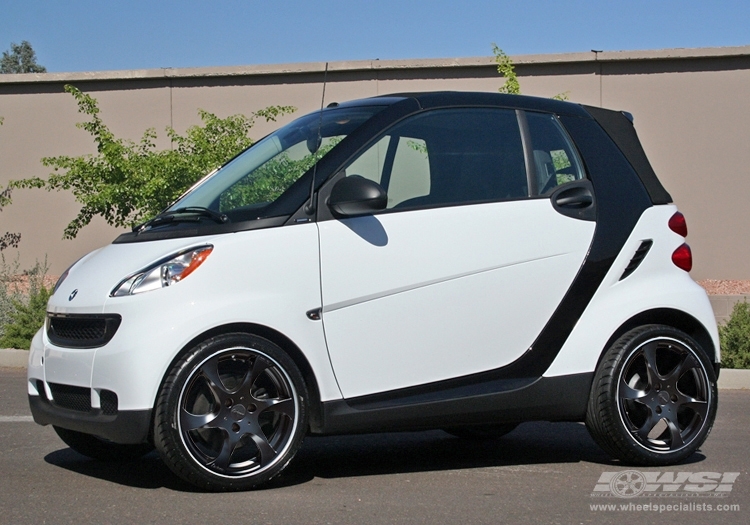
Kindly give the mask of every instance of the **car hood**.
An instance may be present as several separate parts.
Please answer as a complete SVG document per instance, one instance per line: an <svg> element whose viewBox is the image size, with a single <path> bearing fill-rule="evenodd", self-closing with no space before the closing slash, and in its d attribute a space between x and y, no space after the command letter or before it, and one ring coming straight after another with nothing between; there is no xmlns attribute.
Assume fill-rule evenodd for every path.
<svg viewBox="0 0 750 525"><path fill-rule="evenodd" d="M68 274L48 303L48 311L55 313L101 313L111 292L122 280L160 260L179 251L206 244L213 240L217 236L208 236L162 240L153 242L122 244L112 244L92 252L83 257L70 268Z"/></svg>

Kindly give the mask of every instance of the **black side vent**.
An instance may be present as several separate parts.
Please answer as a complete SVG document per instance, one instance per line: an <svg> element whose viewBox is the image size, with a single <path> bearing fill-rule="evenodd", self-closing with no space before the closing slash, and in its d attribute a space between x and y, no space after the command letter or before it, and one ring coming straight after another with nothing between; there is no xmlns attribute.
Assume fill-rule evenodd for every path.
<svg viewBox="0 0 750 525"><path fill-rule="evenodd" d="M639 266L642 262L646 256L653 244L653 241L651 239L642 241L640 245L634 254L628 265L620 278L620 281L626 278L632 274Z"/></svg>
<svg viewBox="0 0 750 525"><path fill-rule="evenodd" d="M116 393L108 390L102 390L100 393L100 400L102 413L105 415L117 415L118 411L118 399Z"/></svg>
<svg viewBox="0 0 750 525"><path fill-rule="evenodd" d="M102 415L114 416L118 415L118 398L116 393L108 390L101 390L100 395L101 409L94 409L91 404L91 389L83 387L52 383L48 383L51 392L53 397L51 404L60 408L93 415L103 414ZM41 397L44 401L49 402L44 388L44 384L41 380L37 380L37 389Z"/></svg>
<svg viewBox="0 0 750 525"><path fill-rule="evenodd" d="M53 397L53 403L57 406L67 409L82 412L91 412L91 400L90 389L86 388L52 383L48 383Z"/></svg>
<svg viewBox="0 0 750 525"><path fill-rule="evenodd" d="M47 332L49 338L52 343L58 346L73 348L91 348L103 346L111 340L120 324L122 318L117 314L107 315L77 315L73 314L67 315L48 313Z"/></svg>

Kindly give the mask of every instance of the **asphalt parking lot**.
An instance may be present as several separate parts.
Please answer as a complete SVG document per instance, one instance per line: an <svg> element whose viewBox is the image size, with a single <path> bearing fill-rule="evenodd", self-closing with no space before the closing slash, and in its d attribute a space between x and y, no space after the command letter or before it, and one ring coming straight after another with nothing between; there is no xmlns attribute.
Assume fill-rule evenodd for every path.
<svg viewBox="0 0 750 525"><path fill-rule="evenodd" d="M439 431L410 433L308 438L293 464L269 488L253 492L216 494L199 492L175 478L154 453L134 463L108 464L86 459L66 447L49 427L41 427L31 422L24 389L25 369L0 369L0 435L5 445L0 453L0 524L126 523L376 524L381 523L449 524L544 523L700 523L745 524L750 522L750 481L747 430L750 426L750 390L721 390L717 422L705 446L685 464L667 468L634 469L612 461L592 441L583 425L572 423L527 423L497 441L474 442L459 440ZM644 487L636 482L646 480L651 488L631 498L616 481L635 483L636 492ZM721 492L713 480L722 480Z"/></svg>

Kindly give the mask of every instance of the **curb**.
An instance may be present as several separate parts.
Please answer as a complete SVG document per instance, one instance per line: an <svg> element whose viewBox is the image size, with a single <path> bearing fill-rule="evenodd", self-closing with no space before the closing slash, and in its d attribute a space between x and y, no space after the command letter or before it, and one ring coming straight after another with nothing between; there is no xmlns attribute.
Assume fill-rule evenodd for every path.
<svg viewBox="0 0 750 525"><path fill-rule="evenodd" d="M4 349L0 349L0 367L19 368L26 368L29 357L29 350Z"/></svg>
<svg viewBox="0 0 750 525"><path fill-rule="evenodd" d="M750 369L721 369L718 385L718 389L750 389ZM15 368L26 368L29 354L28 350L4 349L0 349L0 368L4 367Z"/></svg>

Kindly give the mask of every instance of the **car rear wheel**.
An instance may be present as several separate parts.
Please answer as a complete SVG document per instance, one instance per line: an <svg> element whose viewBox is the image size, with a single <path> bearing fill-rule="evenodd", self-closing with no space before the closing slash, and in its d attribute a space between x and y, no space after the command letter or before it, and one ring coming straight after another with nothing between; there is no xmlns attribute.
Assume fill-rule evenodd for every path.
<svg viewBox="0 0 750 525"><path fill-rule="evenodd" d="M196 346L175 364L165 381L158 399L155 417L155 444L163 459L172 471L188 482L209 490L247 490L266 482L283 470L300 446L307 429L307 391L301 374L292 359L276 345L263 338L247 334L228 334L215 337Z"/></svg>
<svg viewBox="0 0 750 525"><path fill-rule="evenodd" d="M647 325L629 331L617 340L606 353L595 375L587 410L586 425L594 440L609 453L627 463L642 465L668 465L684 460L695 452L703 443L711 430L716 414L718 397L715 373L712 364L701 346L684 332L662 325Z"/></svg>
<svg viewBox="0 0 750 525"><path fill-rule="evenodd" d="M118 444L93 435L83 433L63 428L57 426L53 426L54 430L63 442L73 450L87 457L103 461L125 461L137 459L152 451L154 447L150 443L134 444Z"/></svg>

